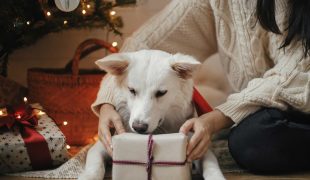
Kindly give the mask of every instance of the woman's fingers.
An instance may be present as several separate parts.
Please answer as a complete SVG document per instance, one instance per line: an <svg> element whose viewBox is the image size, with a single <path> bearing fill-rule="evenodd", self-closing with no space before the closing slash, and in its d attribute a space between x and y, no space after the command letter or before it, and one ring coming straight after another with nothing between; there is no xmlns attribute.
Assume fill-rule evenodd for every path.
<svg viewBox="0 0 310 180"><path fill-rule="evenodd" d="M189 142L187 149L187 155L191 154L192 151L200 141L201 141L205 134L205 132L204 128L200 125L196 123L193 127L194 133Z"/></svg>
<svg viewBox="0 0 310 180"><path fill-rule="evenodd" d="M99 139L102 143L109 154L112 156L112 146L111 148L112 140L112 134L114 134L114 130L116 130L117 134L120 134L125 132L124 126L123 126L121 118L117 111L115 109L113 105L109 104L103 104L100 109L99 128L98 133L99 131Z"/></svg>
<svg viewBox="0 0 310 180"><path fill-rule="evenodd" d="M179 132L184 134L187 135L190 130L192 130L194 123L194 119L189 119L191 120L187 120L181 127L179 131Z"/></svg>
<svg viewBox="0 0 310 180"><path fill-rule="evenodd" d="M120 118L121 117L117 118L114 118L112 121L115 129L118 135L119 134L126 132L125 131L123 124Z"/></svg>
<svg viewBox="0 0 310 180"><path fill-rule="evenodd" d="M105 137L105 136L100 128L99 133L99 140L101 141L109 155L112 156L112 150L110 144L106 143L108 142Z"/></svg>
<svg viewBox="0 0 310 180"><path fill-rule="evenodd" d="M108 119L102 119L100 120L99 129L99 137L101 137L101 140L103 144L104 145L106 150L110 153L112 153L111 144L111 134L110 130L111 130L109 126L110 122Z"/></svg>
<svg viewBox="0 0 310 180"><path fill-rule="evenodd" d="M202 138L202 139L193 150L188 157L189 162L190 161L198 159L202 157L207 150L208 148L209 142L210 144L210 140L209 136L206 136Z"/></svg>
<svg viewBox="0 0 310 180"><path fill-rule="evenodd" d="M179 132L184 134L187 135L189 131L193 130L194 123L195 123L194 119L189 119L191 120L187 120L181 127L179 131ZM187 147L187 154L189 154L192 148L192 146L193 146L197 143L195 139L194 138L194 142L191 140L193 139L191 139ZM195 134L194 135L195 137Z"/></svg>

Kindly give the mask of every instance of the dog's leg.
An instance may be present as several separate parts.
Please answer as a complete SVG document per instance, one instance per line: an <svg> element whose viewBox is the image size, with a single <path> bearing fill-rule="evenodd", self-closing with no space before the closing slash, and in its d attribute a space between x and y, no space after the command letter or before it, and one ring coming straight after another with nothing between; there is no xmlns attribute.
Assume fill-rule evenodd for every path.
<svg viewBox="0 0 310 180"><path fill-rule="evenodd" d="M206 154L205 155L202 160L203 176L205 180L225 180L224 176L221 171L217 160L215 156L211 150L208 150Z"/></svg>
<svg viewBox="0 0 310 180"><path fill-rule="evenodd" d="M105 164L104 162L106 158L107 160L108 155L104 148L103 144L99 141L97 141L89 150L87 154L85 167L84 170L78 179L81 180L102 180L104 179L105 169Z"/></svg>

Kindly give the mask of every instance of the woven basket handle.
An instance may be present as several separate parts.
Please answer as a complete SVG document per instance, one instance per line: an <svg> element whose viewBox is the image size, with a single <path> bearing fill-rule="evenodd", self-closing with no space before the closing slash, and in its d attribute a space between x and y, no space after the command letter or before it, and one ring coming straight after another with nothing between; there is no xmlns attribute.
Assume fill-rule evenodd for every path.
<svg viewBox="0 0 310 180"><path fill-rule="evenodd" d="M79 71L79 63L81 56L82 52L89 46L92 45L97 45L102 47L106 49L110 52L114 53L118 52L118 50L117 48L112 46L111 44L99 39L91 38L93 39L88 39L84 41L80 44L79 45L76 50L74 56L72 60L72 65L71 69L72 71L72 75L73 79L78 79Z"/></svg>

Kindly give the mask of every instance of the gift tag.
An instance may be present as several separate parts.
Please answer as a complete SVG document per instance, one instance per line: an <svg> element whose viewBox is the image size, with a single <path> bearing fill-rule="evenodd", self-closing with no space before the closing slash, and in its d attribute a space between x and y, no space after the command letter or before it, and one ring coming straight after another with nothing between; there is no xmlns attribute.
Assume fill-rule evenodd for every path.
<svg viewBox="0 0 310 180"><path fill-rule="evenodd" d="M55 0L55 3L58 9L60 9L60 10L65 12L69 12L74 10L78 7L80 0Z"/></svg>

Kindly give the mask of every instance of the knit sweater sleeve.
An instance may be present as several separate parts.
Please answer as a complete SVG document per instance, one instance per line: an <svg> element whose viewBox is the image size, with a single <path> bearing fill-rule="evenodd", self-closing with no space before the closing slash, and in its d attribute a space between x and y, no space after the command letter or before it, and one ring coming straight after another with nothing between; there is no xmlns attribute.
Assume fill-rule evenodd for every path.
<svg viewBox="0 0 310 180"><path fill-rule="evenodd" d="M290 107L305 112L310 112L310 57L303 58L301 44L299 48L288 51L284 51L283 48L276 59L274 59L275 65L270 69L260 78L253 79L248 83L247 87L240 92L230 95L225 103L221 104L216 108L232 119L235 123L239 123L242 119L256 111L262 107L272 107L284 110Z"/></svg>
<svg viewBox="0 0 310 180"><path fill-rule="evenodd" d="M174 0L163 9L163 10L153 17L140 28L130 37L126 39L121 49L121 52L127 52L145 49L158 49L173 53L178 52L194 56L199 60L203 61L208 57L217 51L216 37L213 14L208 0ZM103 103L115 104L114 99L116 85L114 82L114 77L110 75L106 75L106 76L101 83L97 96L97 98L91 107L95 114L98 115L100 107Z"/></svg>

